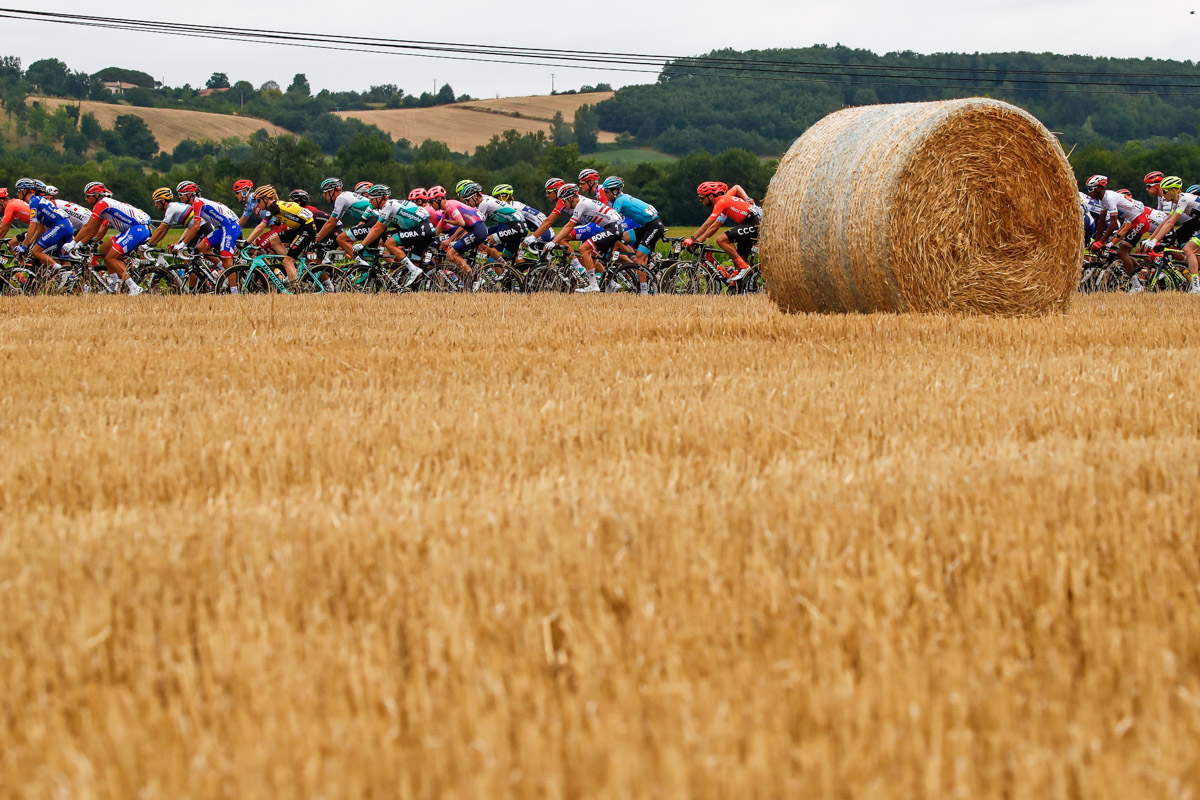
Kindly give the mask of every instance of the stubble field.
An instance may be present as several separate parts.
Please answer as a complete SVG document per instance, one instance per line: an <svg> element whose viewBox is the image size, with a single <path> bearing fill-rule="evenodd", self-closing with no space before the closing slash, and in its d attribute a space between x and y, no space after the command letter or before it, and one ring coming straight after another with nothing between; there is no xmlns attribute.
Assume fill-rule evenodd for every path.
<svg viewBox="0 0 1200 800"><path fill-rule="evenodd" d="M276 298L12 298L0 304L0 426L0 798L1077 797L1194 797L1200 786L1200 635L1198 307L1187 297L1084 297L1069 316L1027 320L782 316L763 298L397 296Z"/></svg>

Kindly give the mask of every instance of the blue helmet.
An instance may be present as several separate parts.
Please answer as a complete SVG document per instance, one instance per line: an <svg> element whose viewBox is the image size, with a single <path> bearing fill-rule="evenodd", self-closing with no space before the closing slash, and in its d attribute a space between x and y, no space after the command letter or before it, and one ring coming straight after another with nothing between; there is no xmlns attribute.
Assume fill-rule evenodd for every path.
<svg viewBox="0 0 1200 800"><path fill-rule="evenodd" d="M1197 194L1200 190L1200 183L1195 185L1189 186L1186 190L1187 193L1192 194Z"/></svg>
<svg viewBox="0 0 1200 800"><path fill-rule="evenodd" d="M17 191L37 191L37 184L39 182L27 177L22 177L16 181L14 186Z"/></svg>
<svg viewBox="0 0 1200 800"><path fill-rule="evenodd" d="M614 191L619 192L623 190L624 184L623 180L619 177L614 175L608 177L603 181L602 186L606 191Z"/></svg>

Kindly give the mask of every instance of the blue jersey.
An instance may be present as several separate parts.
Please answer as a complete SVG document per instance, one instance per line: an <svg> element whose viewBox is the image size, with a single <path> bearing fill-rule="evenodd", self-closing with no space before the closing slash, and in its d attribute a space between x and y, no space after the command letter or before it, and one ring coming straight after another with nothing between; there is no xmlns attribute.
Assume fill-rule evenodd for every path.
<svg viewBox="0 0 1200 800"><path fill-rule="evenodd" d="M35 194L29 201L30 217L30 224L39 223L48 230L62 224L70 228L70 220L64 211L58 208L53 199Z"/></svg>
<svg viewBox="0 0 1200 800"><path fill-rule="evenodd" d="M622 193L610 204L613 209L631 220L635 223L635 227L639 227L658 218L658 212L654 207L626 193Z"/></svg>

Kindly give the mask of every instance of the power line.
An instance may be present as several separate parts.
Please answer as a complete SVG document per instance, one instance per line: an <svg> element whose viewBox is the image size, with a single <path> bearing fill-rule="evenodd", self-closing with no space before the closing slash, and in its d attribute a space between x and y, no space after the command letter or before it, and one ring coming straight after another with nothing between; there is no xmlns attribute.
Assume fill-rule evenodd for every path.
<svg viewBox="0 0 1200 800"><path fill-rule="evenodd" d="M512 64L538 58L541 66L654 74L684 73L681 77L697 73L760 80L903 88L1032 92L1076 92L1096 94L1124 94L1191 95L1178 89L1200 89L1200 83L1162 83L1167 79L1182 78L1200 81L1200 71L1194 75L1179 74L1119 73L1018 70L960 67L911 67L863 64L836 64L709 56L689 57L462 44L381 38L366 42L340 35L264 30L251 31L213 26L134 20L118 20L106 17L0 8L0 18L46 22L196 38L228 40L374 54L396 54L449 60ZM1011 78L1011 74L1073 75L1090 79L1083 81L1036 78ZM1154 78L1157 84L1095 80L1102 76ZM968 86L908 82L931 79ZM875 70L831 75L832 70ZM883 79L888 82L863 82L861 78ZM980 72L991 72L995 77L979 77ZM1089 87L1121 87L1117 91ZM949 73L975 72L969 77ZM916 76L894 73L919 72ZM465 49L474 55L461 55ZM1071 87L1059 89L1052 85Z"/></svg>

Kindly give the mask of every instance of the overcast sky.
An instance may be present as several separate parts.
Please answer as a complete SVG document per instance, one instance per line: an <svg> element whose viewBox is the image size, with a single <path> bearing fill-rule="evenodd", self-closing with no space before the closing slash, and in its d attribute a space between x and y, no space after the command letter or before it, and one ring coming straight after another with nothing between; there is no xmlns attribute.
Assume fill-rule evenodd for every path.
<svg viewBox="0 0 1200 800"><path fill-rule="evenodd" d="M293 0L282 5L217 1L181 4L128 0L119 5L122 18L349 35L537 47L682 55L695 55L726 46L739 50L840 43L877 51L958 52L1027 50L1119 57L1192 58L1200 17L1188 14L1200 1L1170 0L1143 7L1154 19L1153 30L1126 24L1141 5L1105 0L1011 0L1005 3L858 0L849 4L762 0L744 6L711 0L669 0L639 4L564 5L555 3L490 5L375 2L356 7L320 0ZM413 94L448 81L457 92L480 97L544 94L550 90L552 71L559 91L604 81L616 86L654 81L654 74L511 64L475 64L426 58L322 51L302 48L195 39L0 19L0 55L18 55L26 65L40 58L58 57L74 69L92 72L111 65L143 70L168 84L202 86L212 72L225 72L233 82L244 78L257 86L271 78L286 87L294 73L305 72L314 90L362 90L373 84L392 83ZM51 0L37 10L98 15L118 13L86 0Z"/></svg>

